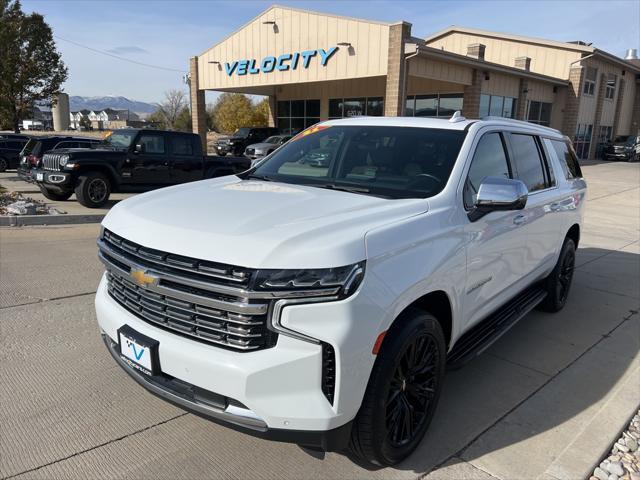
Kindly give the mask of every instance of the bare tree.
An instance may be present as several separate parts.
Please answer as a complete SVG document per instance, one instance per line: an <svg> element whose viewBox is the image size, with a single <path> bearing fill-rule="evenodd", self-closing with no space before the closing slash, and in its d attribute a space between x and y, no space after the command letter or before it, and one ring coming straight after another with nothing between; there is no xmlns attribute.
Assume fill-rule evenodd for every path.
<svg viewBox="0 0 640 480"><path fill-rule="evenodd" d="M187 96L185 92L180 90L173 89L165 92L165 101L159 105L159 110L165 119L168 128L175 129L176 120L187 105Z"/></svg>

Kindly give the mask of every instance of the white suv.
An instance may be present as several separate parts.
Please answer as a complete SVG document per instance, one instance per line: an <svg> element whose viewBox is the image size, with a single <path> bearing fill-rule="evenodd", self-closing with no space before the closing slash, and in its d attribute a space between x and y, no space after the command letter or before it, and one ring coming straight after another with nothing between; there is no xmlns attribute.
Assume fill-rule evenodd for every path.
<svg viewBox="0 0 640 480"><path fill-rule="evenodd" d="M356 118L324 122L304 131L247 173L157 190L119 203L104 219L98 252L106 268L96 296L97 317L106 344L116 361L146 389L190 411L253 435L329 451L349 447L365 461L379 465L395 465L417 447L433 417L446 367L456 367L479 353L534 307L559 311L568 297L587 187L568 139L553 129L501 118L467 120L456 114L451 120L411 118Z"/></svg>

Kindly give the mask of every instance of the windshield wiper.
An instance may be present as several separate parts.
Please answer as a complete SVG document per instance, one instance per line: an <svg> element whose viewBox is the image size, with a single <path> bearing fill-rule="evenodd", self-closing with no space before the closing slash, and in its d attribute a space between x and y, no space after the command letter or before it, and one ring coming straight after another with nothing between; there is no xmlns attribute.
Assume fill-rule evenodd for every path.
<svg viewBox="0 0 640 480"><path fill-rule="evenodd" d="M370 189L365 187L352 186L333 184L321 184L319 185L312 185L318 187L327 189L343 191L351 193L360 193L365 194L370 193Z"/></svg>
<svg viewBox="0 0 640 480"><path fill-rule="evenodd" d="M252 174L245 176L245 179L253 179L267 181L273 181L273 179L265 175L261 175Z"/></svg>

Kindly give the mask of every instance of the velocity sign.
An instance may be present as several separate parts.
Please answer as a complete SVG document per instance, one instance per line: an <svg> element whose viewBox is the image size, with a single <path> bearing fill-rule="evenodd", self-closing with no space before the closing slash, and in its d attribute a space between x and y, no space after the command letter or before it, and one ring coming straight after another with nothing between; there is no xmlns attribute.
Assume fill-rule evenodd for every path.
<svg viewBox="0 0 640 480"><path fill-rule="evenodd" d="M283 54L277 57L273 56L268 56L259 61L256 59L247 59L224 63L226 75L231 76L235 74L241 76L249 74L269 73L275 70L279 71L296 70L300 65L305 69L309 68L312 60L319 61L321 66L325 66L333 54L337 51L338 47L332 47L327 50L323 49L311 50L300 52Z"/></svg>

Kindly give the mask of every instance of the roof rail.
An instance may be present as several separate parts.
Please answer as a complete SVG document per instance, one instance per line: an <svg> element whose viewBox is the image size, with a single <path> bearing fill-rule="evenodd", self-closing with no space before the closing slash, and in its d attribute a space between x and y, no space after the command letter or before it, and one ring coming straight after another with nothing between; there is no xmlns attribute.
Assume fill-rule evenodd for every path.
<svg viewBox="0 0 640 480"><path fill-rule="evenodd" d="M549 127L526 121L522 120L518 120L505 117L497 116L484 116L479 120L486 121L498 121L507 124L526 126L529 128L534 128L558 134L562 134L559 130Z"/></svg>

